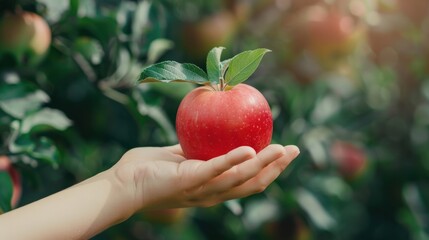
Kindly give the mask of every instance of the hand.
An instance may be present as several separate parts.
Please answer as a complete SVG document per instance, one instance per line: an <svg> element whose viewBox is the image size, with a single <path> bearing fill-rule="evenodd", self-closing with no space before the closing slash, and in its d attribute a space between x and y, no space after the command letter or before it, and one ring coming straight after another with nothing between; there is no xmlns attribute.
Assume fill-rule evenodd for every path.
<svg viewBox="0 0 429 240"><path fill-rule="evenodd" d="M295 146L269 145L257 154L251 147L239 147L226 154L207 161L185 159L180 145L166 147L154 147L136 148L127 152L113 168L120 181L133 192L134 211L141 209L173 208L199 206L208 207L231 199L240 198L264 191L268 185L274 181L288 165L299 153L299 149Z"/></svg>
<svg viewBox="0 0 429 240"><path fill-rule="evenodd" d="M179 145L155 148L153 147L133 149L124 154L120 161L110 169L100 173L78 184L42 199L9 212L0 216L0 239L88 239L112 225L125 220L138 210L145 209L173 208L199 206L211 206L230 199L243 197L263 191L288 165L299 153L298 147L292 146L283 147L279 145L270 145L257 154L251 147L240 147L226 154L207 161L195 160L186 160ZM38 220L29 223L29 218ZM27 231L15 231L23 228Z"/></svg>

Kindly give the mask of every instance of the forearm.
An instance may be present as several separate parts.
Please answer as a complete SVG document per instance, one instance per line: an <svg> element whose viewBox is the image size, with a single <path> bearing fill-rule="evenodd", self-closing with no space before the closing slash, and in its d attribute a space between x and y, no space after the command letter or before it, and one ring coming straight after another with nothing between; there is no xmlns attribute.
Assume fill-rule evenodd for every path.
<svg viewBox="0 0 429 240"><path fill-rule="evenodd" d="M2 215L0 217L0 239L87 239L114 224L122 221L126 219L133 213L132 198L130 189L125 189L116 176L113 170L108 170L97 175L79 184L50 196Z"/></svg>

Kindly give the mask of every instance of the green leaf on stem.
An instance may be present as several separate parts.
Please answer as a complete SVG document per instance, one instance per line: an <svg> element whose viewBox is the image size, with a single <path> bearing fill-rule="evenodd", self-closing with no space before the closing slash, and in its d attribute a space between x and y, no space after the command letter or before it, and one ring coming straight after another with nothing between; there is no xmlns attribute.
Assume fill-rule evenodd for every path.
<svg viewBox="0 0 429 240"><path fill-rule="evenodd" d="M234 86L248 79L255 71L259 65L262 58L266 53L272 51L268 49L261 48L254 50L246 51L239 54L232 58L225 76L225 81L227 85Z"/></svg>
<svg viewBox="0 0 429 240"><path fill-rule="evenodd" d="M207 72L210 83L215 85L219 84L219 79L224 76L223 75L221 61L221 55L222 51L226 48L222 47L214 47L208 54L206 64Z"/></svg>
<svg viewBox="0 0 429 240"><path fill-rule="evenodd" d="M232 58L228 58L230 59L227 59L221 62L221 69L222 75L225 75L225 73L229 67L230 61L231 63Z"/></svg>
<svg viewBox="0 0 429 240"><path fill-rule="evenodd" d="M187 63L183 64L173 61L167 61L151 65L143 69L140 76L138 80L140 83L153 82L166 82L164 83L173 82L190 82L203 85L209 83L207 75L202 69L195 65Z"/></svg>

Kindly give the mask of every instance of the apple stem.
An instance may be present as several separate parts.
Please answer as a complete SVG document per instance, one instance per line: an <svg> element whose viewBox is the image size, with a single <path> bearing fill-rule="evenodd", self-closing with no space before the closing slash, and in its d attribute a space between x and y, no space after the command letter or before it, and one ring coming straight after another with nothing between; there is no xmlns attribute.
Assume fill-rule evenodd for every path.
<svg viewBox="0 0 429 240"><path fill-rule="evenodd" d="M225 81L223 77L221 77L220 80L220 91L224 91L225 87L226 87Z"/></svg>
<svg viewBox="0 0 429 240"><path fill-rule="evenodd" d="M209 84L205 85L208 86L215 91L224 91L227 86L228 86L225 82L225 81L222 77L220 78L219 79L219 84Z"/></svg>

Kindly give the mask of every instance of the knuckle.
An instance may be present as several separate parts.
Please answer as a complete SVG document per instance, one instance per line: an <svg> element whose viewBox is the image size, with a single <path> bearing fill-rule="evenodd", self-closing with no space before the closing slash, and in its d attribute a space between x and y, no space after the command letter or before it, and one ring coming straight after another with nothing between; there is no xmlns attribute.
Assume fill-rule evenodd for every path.
<svg viewBox="0 0 429 240"><path fill-rule="evenodd" d="M241 185L247 182L248 179L246 178L248 177L242 176L240 177L233 182L232 187L236 187Z"/></svg>
<svg viewBox="0 0 429 240"><path fill-rule="evenodd" d="M245 173L246 172L243 172L241 168L237 167L236 169L235 167L235 174L233 174L237 177L236 178L232 185L234 187L238 186L244 183L248 180L248 178Z"/></svg>
<svg viewBox="0 0 429 240"><path fill-rule="evenodd" d="M254 188L256 193L260 193L266 190L266 189L268 185L269 184L267 184L263 181L259 179L255 185L254 184L255 188Z"/></svg>
<svg viewBox="0 0 429 240"><path fill-rule="evenodd" d="M223 173L225 170L225 166L223 166L220 164L213 164L212 167L213 167L213 171L215 175L219 175Z"/></svg>

